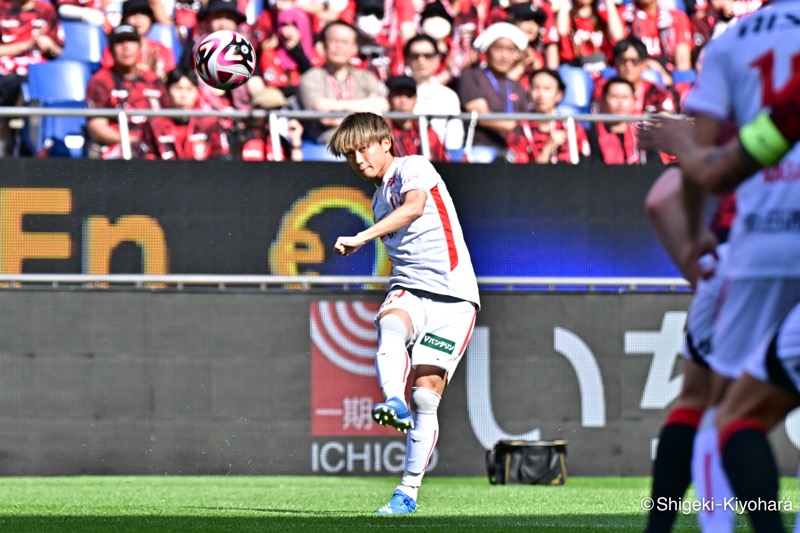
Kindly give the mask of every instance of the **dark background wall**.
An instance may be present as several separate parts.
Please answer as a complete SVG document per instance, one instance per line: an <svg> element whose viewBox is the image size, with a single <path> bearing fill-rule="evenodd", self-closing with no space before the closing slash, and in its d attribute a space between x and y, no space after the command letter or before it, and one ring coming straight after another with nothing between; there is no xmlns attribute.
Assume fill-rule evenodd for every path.
<svg viewBox="0 0 800 533"><path fill-rule="evenodd" d="M345 163L272 163L268 165L236 162L106 162L20 159L4 162L0 184L0 245L0 272L125 273L136 272L222 274L356 274L385 273L386 264L377 264L375 249L370 246L357 256L342 258L329 253L338 235L358 232L369 219L372 185L357 178ZM478 276L676 276L676 272L653 235L642 211L647 190L660 168L589 165L480 165L446 164L438 167L453 195ZM105 258L109 235L115 235L113 254ZM60 237L67 249L55 252ZM141 249L151 252L143 259ZM54 247L43 252L46 243Z"/></svg>
<svg viewBox="0 0 800 533"><path fill-rule="evenodd" d="M345 294L242 291L221 293L96 291L0 290L0 461L0 475L31 474L386 474L402 468L403 437L369 423L368 408L380 396L374 374L356 372L370 366L370 334L342 324L339 318L359 313L366 318L383 298L377 293ZM679 386L677 353L689 298L686 294L483 293L483 306L471 345L445 394L441 409L441 433L434 470L443 475L483 475L483 450L498 438L521 436L568 439L570 473L578 475L648 475L652 441ZM773 435L783 474L795 473L796 453L782 425ZM316 327L335 333L325 346ZM351 346L366 338L366 356ZM334 348L343 359L335 364L329 356Z"/></svg>

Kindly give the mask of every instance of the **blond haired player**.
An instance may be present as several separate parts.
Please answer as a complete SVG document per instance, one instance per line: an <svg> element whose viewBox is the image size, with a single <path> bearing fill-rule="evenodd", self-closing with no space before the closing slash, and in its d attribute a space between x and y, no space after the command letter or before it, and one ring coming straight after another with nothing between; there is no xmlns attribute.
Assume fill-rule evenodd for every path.
<svg viewBox="0 0 800 533"><path fill-rule="evenodd" d="M408 432L404 474L389 502L378 510L377 514L407 514L416 510L418 490L439 435L438 408L444 389L460 361L470 337L480 303L475 275L452 200L442 179L430 162L421 156L394 157L391 128L381 116L372 113L362 112L349 115L337 128L328 144L331 153L344 157L358 176L373 183L376 189L372 202L374 225L353 236L339 236L333 249L346 257L378 237L382 240L393 267L388 293L375 320L379 335L375 364L379 383L386 401L373 406L372 418L380 424ZM411 367L415 373L409 408L405 400L405 386Z"/></svg>

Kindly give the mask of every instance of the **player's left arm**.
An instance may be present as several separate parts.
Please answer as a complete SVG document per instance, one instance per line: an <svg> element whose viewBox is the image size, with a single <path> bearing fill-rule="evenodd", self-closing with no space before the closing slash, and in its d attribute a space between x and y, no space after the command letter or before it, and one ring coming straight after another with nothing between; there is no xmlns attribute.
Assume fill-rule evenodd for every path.
<svg viewBox="0 0 800 533"><path fill-rule="evenodd" d="M403 196L401 205L384 218L368 228L354 236L342 236L338 238L334 247L335 251L341 255L350 255L372 240L406 227L422 216L427 199L427 191L420 189L413 189L406 192Z"/></svg>

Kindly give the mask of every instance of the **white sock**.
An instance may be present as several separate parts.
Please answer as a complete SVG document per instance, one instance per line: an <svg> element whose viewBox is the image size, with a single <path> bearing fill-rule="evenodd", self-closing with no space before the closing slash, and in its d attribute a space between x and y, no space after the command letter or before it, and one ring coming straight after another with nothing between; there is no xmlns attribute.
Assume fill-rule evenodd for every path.
<svg viewBox="0 0 800 533"><path fill-rule="evenodd" d="M441 397L431 390L419 387L415 387L412 392L412 405L414 421L414 428L409 431L407 438L407 446L404 472L399 489L416 500L418 490L439 436L438 407Z"/></svg>
<svg viewBox="0 0 800 533"><path fill-rule="evenodd" d="M719 450L718 436L714 421L717 408L712 408L705 411L695 438L692 462L692 475L698 501L704 504L697 516L701 531L708 533L727 533L733 531L735 524L735 514L730 506L725 506L726 502L733 502L734 494L725 474ZM712 511L707 510L706 505L713 505Z"/></svg>
<svg viewBox="0 0 800 533"><path fill-rule="evenodd" d="M404 321L392 313L381 318L378 323L379 338L375 364L378 380L385 399L395 397L405 399L406 381L410 371L410 362L406 346L408 335Z"/></svg>

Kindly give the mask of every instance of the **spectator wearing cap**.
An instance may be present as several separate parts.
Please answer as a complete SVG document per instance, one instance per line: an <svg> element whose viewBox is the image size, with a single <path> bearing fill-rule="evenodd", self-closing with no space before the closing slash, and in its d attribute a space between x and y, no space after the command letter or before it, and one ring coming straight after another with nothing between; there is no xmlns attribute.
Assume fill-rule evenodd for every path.
<svg viewBox="0 0 800 533"><path fill-rule="evenodd" d="M669 114L675 113L677 109L677 96L672 90L660 87L656 84L643 78L643 74L648 64L647 49L643 42L635 38L626 38L617 43L613 51L613 64L617 71L618 75L631 83L635 89L635 105L633 113L637 115L654 113ZM603 105L604 101L602 97L604 87L608 80L600 78L596 83L593 98L593 108L600 112L607 112Z"/></svg>
<svg viewBox="0 0 800 533"><path fill-rule="evenodd" d="M376 76L370 72L352 68L351 63L355 59L358 52L357 37L359 32L351 25L341 21L329 23L322 34L325 56L325 66L312 68L302 75L298 93L301 106L307 110L322 112L354 112L365 111L380 113L387 111L389 107L385 95L385 89ZM342 118L325 118L318 121L309 122L306 127L307 137L322 143L327 143Z"/></svg>
<svg viewBox="0 0 800 533"><path fill-rule="evenodd" d="M135 28L141 37L141 54L138 65L140 71L153 71L160 79L165 79L167 73L176 67L173 51L157 41L146 37L154 22L154 14L147 0L127 0L123 3L122 12L122 24L129 24ZM105 50L101 65L107 68L114 64L109 48Z"/></svg>
<svg viewBox="0 0 800 533"><path fill-rule="evenodd" d="M395 156L423 155L421 134L418 120L411 118L411 119L388 120L393 132ZM413 78L403 75L387 79L387 87L389 91L389 97L390 111L402 113L413 113L417 100L417 85ZM448 161L444 147L433 129L429 126L427 132L427 138L429 145L429 158L433 161Z"/></svg>
<svg viewBox="0 0 800 533"><path fill-rule="evenodd" d="M548 3L543 2L539 5L528 1L511 3L508 9L508 22L513 24L522 30L528 37L529 44L523 56L524 70L520 72L521 80L527 79L532 71L543 68L556 69L560 64L559 37L555 22L555 17Z"/></svg>
<svg viewBox="0 0 800 533"><path fill-rule="evenodd" d="M268 117L253 117L250 121L249 127L244 131L244 135L239 140L241 147L241 158L245 161L303 161L302 144L303 127L297 119L278 118L278 132L272 132ZM277 88L267 87L254 98L253 103L254 109L260 109L269 112L282 109L286 106L287 101L283 93ZM273 140L277 135L281 152L277 156L273 150Z"/></svg>
<svg viewBox="0 0 800 533"><path fill-rule="evenodd" d="M524 32L528 40L528 45L521 55L519 60L508 76L518 80L527 88L528 81L532 72L545 68L556 69L559 65L559 53L557 40L551 39L545 40L545 26L548 16L542 9L535 7L532 3L513 3L508 9L508 22L514 25Z"/></svg>
<svg viewBox="0 0 800 533"><path fill-rule="evenodd" d="M590 155L590 149L585 130L579 123L574 123L575 148L571 149L568 139L568 130L563 121L542 120L538 121L521 121L521 134L511 133L509 140L509 150L506 158L512 163L528 163L533 162L542 164L563 162L576 163ZM566 87L557 70L541 69L530 74L529 91L532 106L531 112L547 115L556 115L556 107L562 100Z"/></svg>
<svg viewBox="0 0 800 533"><path fill-rule="evenodd" d="M562 62L582 67L591 73L595 79L606 68L614 45L627 36L619 10L614 2L602 2L598 0L574 0L571 4L564 2L557 14L557 25L561 41L561 58Z"/></svg>
<svg viewBox="0 0 800 533"><path fill-rule="evenodd" d="M633 165L660 162L658 154L645 154L639 150L637 136L633 124L626 120L622 119L617 121L607 122L597 122L588 134L592 159L607 164L622 164ZM603 88L604 107L609 114L622 116L634 114L635 101L633 85L627 80L621 77L613 77L607 81Z"/></svg>
<svg viewBox="0 0 800 533"><path fill-rule="evenodd" d="M498 22L483 31L475 41L475 46L486 58L485 66L476 65L464 71L460 80L458 92L463 107L467 112L486 113L521 113L528 112L527 94L519 81L511 79L508 75L519 60L520 56L528 45L528 37L524 32L512 24L505 22ZM508 134L518 129L518 121L510 119L480 120L475 130L474 145L490 147L502 151L506 150Z"/></svg>
<svg viewBox="0 0 800 533"><path fill-rule="evenodd" d="M142 144L143 129L147 118L133 113L138 109L159 109L170 106L163 83L152 71L140 71L138 66L141 50L141 39L136 29L129 24L121 24L109 33L108 40L114 62L111 67L98 70L90 79L87 90L87 108L113 108L127 110L129 116L128 127L133 157L144 157L147 146ZM118 159L123 157L119 125L116 118L92 117L87 120L87 130L91 140L90 157L106 159Z"/></svg>
<svg viewBox="0 0 800 533"><path fill-rule="evenodd" d="M169 160L194 160L199 161L226 157L229 153L228 137L216 117L185 116L183 117L150 117L143 130L143 142L148 148L146 157L154 159ZM167 73L165 84L171 108L190 111L200 109L200 102L197 77L194 70L188 71L178 68Z"/></svg>
<svg viewBox="0 0 800 533"><path fill-rule="evenodd" d="M26 78L28 65L34 64L57 58L62 53L63 33L55 10L49 2L38 0L0 0L0 106L13 106L20 103L22 86ZM10 145L11 136L7 120L0 118L0 157L4 156L7 149Z"/></svg>
<svg viewBox="0 0 800 533"><path fill-rule="evenodd" d="M436 47L436 43L429 35L421 34L410 39L406 45L404 54L407 67L416 83L417 101L413 111L419 115L459 115L461 111L461 102L456 92L441 83L436 75L441 67L441 55ZM464 139L464 130L463 123L460 119L430 118L430 124L447 150L456 150L462 148Z"/></svg>
<svg viewBox="0 0 800 533"><path fill-rule="evenodd" d="M645 44L649 57L657 61L664 70L662 74L666 75L669 70L689 70L692 66L691 54L693 45L691 24L686 14L677 9L661 6L659 0L635 0L624 8L621 14L629 36L639 39Z"/></svg>

